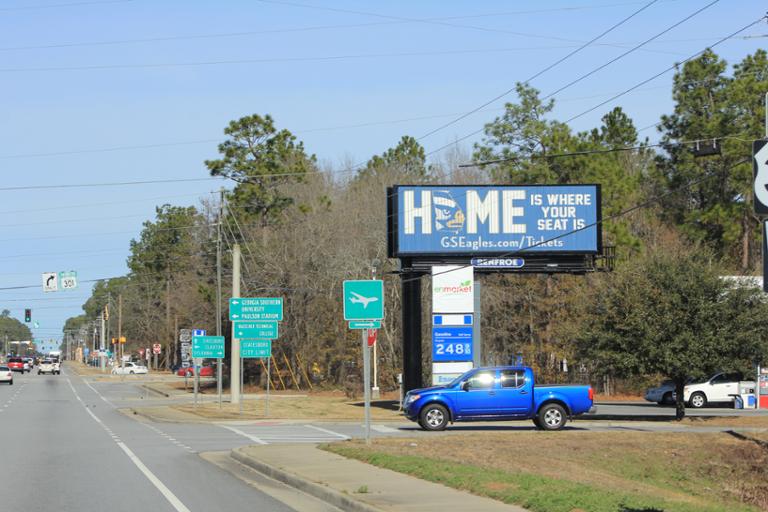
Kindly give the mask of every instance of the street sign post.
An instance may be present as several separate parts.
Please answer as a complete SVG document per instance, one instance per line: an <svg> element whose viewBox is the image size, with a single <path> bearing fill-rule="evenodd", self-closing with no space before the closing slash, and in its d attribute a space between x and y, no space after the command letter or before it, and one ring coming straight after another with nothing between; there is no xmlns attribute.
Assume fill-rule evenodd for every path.
<svg viewBox="0 0 768 512"><path fill-rule="evenodd" d="M361 329L361 334L363 358L363 373L365 424L365 434L366 444L370 444L370 425L371 417L370 412L371 390L370 386L371 358L369 339L367 330L373 326L362 327L361 323L377 321L380 328L380 322L384 317L384 299L383 280L371 280L348 280L343 282L343 298L344 320L350 321L349 327Z"/></svg>
<svg viewBox="0 0 768 512"><path fill-rule="evenodd" d="M278 338L278 321L240 321L235 323L234 328L236 337L240 339L252 338L269 339L274 339Z"/></svg>
<svg viewBox="0 0 768 512"><path fill-rule="evenodd" d="M380 320L384 318L384 307L383 284L383 280L349 280L343 282L344 310L344 319L348 321L353 320Z"/></svg>
<svg viewBox="0 0 768 512"><path fill-rule="evenodd" d="M283 321L283 298L246 298L232 297L229 302L230 320L234 321L247 320L260 320Z"/></svg>
<svg viewBox="0 0 768 512"><path fill-rule="evenodd" d="M349 329L381 329L381 320L368 320L366 321L349 321Z"/></svg>
<svg viewBox="0 0 768 512"><path fill-rule="evenodd" d="M224 346L224 336L194 336L192 339L192 358L223 358L225 349Z"/></svg>
<svg viewBox="0 0 768 512"><path fill-rule="evenodd" d="M241 339L241 354L243 358L266 358L271 357L272 354L271 349L272 339Z"/></svg>

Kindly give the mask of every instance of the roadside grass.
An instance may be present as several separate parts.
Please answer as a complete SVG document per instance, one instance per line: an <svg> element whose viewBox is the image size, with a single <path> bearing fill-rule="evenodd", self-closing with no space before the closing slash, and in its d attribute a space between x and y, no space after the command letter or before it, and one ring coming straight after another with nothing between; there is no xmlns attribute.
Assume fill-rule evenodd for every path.
<svg viewBox="0 0 768 512"><path fill-rule="evenodd" d="M250 398L243 400L242 407L242 416L240 412L240 406L225 402L220 410L217 403L209 403L199 404L197 408L192 405L181 405L172 407L182 412L194 414L207 419L287 419L350 420L362 420L364 412L362 402L350 400L343 396L324 393L312 393L305 395L283 394L271 394L269 402L269 415L265 416L265 402L263 394L256 399ZM402 421L403 417L397 410L397 404L386 400L372 402L371 413L372 419L379 421Z"/></svg>
<svg viewBox="0 0 768 512"><path fill-rule="evenodd" d="M750 439L738 439L726 433L566 432L535 432L485 432L409 439L395 438L375 439L370 447L356 440L322 446L328 451L466 491L522 506L536 512L628 512L653 511L676 512L731 512L768 510L768 450L758 444L768 441L768 434L746 434Z"/></svg>
<svg viewBox="0 0 768 512"><path fill-rule="evenodd" d="M747 427L768 428L768 415L759 415L729 416L709 416L705 417L691 416L686 416L681 423L693 426L713 426L736 427Z"/></svg>

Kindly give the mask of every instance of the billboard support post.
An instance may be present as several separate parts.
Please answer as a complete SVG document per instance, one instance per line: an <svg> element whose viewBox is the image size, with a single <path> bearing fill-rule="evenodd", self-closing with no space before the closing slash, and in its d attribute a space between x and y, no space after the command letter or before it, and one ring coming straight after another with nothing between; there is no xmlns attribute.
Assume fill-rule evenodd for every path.
<svg viewBox="0 0 768 512"><path fill-rule="evenodd" d="M421 321L422 312L421 301L421 275L409 269L401 272L402 304L403 356L403 389L407 391L422 387L422 344Z"/></svg>

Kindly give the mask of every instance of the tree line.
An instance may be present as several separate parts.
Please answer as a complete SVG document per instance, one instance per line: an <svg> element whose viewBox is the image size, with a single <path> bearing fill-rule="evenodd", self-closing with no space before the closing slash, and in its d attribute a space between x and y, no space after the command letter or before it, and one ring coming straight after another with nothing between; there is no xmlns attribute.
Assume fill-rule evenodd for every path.
<svg viewBox="0 0 768 512"><path fill-rule="evenodd" d="M672 83L673 111L662 116L657 126L661 143L651 145L620 106L608 111L595 128L578 132L553 116L555 99L542 100L539 91L527 84L517 84L517 100L506 104L504 113L484 125L484 135L469 154L459 149L428 163L424 148L410 135L359 168L338 170L322 165L289 130L280 127L270 115L249 115L228 123L218 157L205 162L211 175L230 178L236 185L224 193L225 203L209 199L194 207L158 205L154 219L145 222L140 237L131 241L127 276L98 283L83 308L85 314L68 319L65 332L77 332L120 295L123 305L121 329L133 350L159 341L170 348L168 365L178 359L177 327L216 329L216 242L220 223L226 250L237 242L243 249L242 296L284 296L285 317L275 351L296 370L294 379L337 385L358 374L359 339L342 320L341 286L344 279L370 278L372 260L383 261L380 275L385 281L387 313L380 332L379 361L381 387L394 388L401 363L400 293L397 262L386 258L386 187L396 184L545 184L598 183L602 185L604 245L617 247L617 271L584 276L499 274L483 276L483 351L489 363L505 363L518 352L546 379L582 379L605 383L616 377L696 376L714 369L747 369L765 353L765 303L758 290L734 286L718 276L756 273L760 262L760 219L753 213L751 141L763 137L763 96L768 87L768 57L760 50L731 67L711 50L679 67ZM231 252L224 250L225 300L231 287ZM710 156L697 157L697 146L711 147ZM424 315L430 311L430 297L424 293ZM563 375L562 359L570 362L569 376ZM487 165L457 167L469 160ZM429 350L425 350L425 374L429 369ZM250 374L257 379L261 372L255 365ZM624 215L633 204L644 206Z"/></svg>

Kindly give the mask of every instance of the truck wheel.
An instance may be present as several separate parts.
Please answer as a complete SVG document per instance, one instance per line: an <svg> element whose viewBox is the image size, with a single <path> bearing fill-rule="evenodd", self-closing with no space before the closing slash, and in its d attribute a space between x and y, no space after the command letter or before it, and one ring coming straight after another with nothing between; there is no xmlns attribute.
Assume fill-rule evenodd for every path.
<svg viewBox="0 0 768 512"><path fill-rule="evenodd" d="M41 371L38 371L38 375L42 374L41 373Z"/></svg>
<svg viewBox="0 0 768 512"><path fill-rule="evenodd" d="M696 408L703 408L707 403L707 399L704 393L700 392L695 392L690 398L689 403L691 407Z"/></svg>
<svg viewBox="0 0 768 512"><path fill-rule="evenodd" d="M538 420L542 429L553 431L562 429L567 422L566 413L562 406L555 403L550 403L541 408L538 413Z"/></svg>
<svg viewBox="0 0 768 512"><path fill-rule="evenodd" d="M420 411L419 422L423 429L430 431L441 431L445 429L448 423L448 412L446 408L439 404L428 404Z"/></svg>

